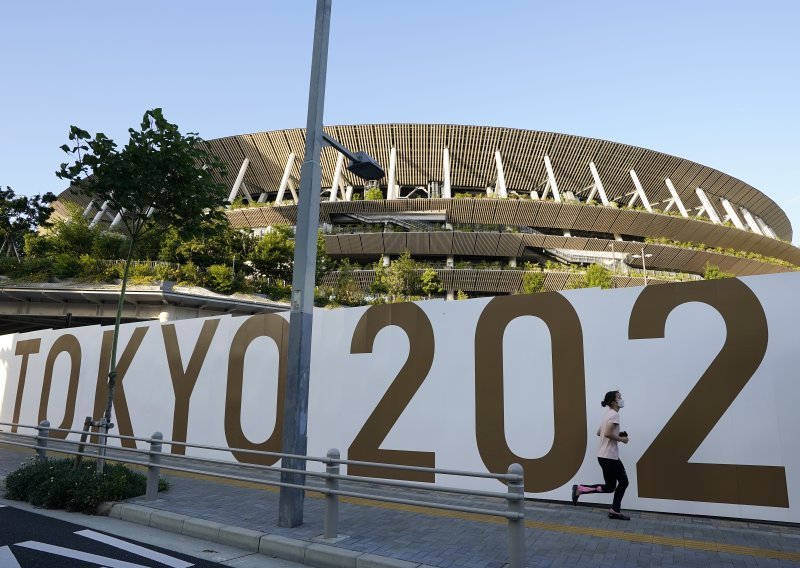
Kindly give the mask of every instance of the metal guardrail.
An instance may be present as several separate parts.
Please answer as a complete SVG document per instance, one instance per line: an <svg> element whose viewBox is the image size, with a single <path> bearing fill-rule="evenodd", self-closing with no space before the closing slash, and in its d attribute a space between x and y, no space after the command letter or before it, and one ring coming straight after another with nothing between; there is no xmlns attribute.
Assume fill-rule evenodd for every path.
<svg viewBox="0 0 800 568"><path fill-rule="evenodd" d="M113 449L116 455L105 459L147 468L147 484L145 500L157 499L159 477L162 470L201 474L220 478L272 486L293 488L318 492L325 496L324 539L330 539L338 537L340 496L500 517L508 520L509 568L520 568L524 566L525 548L524 473L521 464L511 464L506 474L499 474L391 464L341 459L339 449L330 449L325 457L306 456L164 440L161 432L155 432L150 438L96 433L91 434L99 438L127 440L149 444L149 449L119 447L87 441L89 419L82 430L51 428L49 421L45 420L38 425L4 422L0 422L0 426L11 426L12 432L2 432L4 438L17 438L21 441L3 439L2 443L31 449L36 452L36 459L46 460L48 450L75 456L78 463L83 457L98 457L101 448ZM352 465L455 476L501 480L509 485L507 492L477 490L438 486L415 482L341 474L341 465ZM163 461L163 445L227 452L235 452L281 459L288 458L325 464L325 472L302 470L171 453L168 457L178 463L174 464ZM378 485L397 489L501 499L506 502L506 510L467 506L450 503L342 489L340 480L356 484ZM202 469L198 464L217 465L273 473L295 473L303 475L303 484L286 483L276 480L221 472L208 467ZM66 435L54 447L50 435L54 432ZM323 481L322 485L307 485L305 477ZM17 433L18 429L36 430L36 434L29 435ZM65 439L71 434L81 435L80 441ZM95 452L89 453L87 448L94 448ZM177 465L182 462L188 462L187 466Z"/></svg>

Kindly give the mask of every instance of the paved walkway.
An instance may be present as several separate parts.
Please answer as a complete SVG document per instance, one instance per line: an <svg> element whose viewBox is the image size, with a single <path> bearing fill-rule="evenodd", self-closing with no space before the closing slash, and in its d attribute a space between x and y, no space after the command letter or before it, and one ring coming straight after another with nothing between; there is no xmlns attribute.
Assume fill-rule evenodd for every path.
<svg viewBox="0 0 800 568"><path fill-rule="evenodd" d="M526 549L528 566L701 566L705 568L720 566L794 566L800 563L800 527L753 523L685 516L630 512L630 522L608 520L605 508L546 503L529 501L526 506ZM499 518L341 497L339 531L345 538L328 544L343 549L437 567L502 568L508 559L506 522ZM151 508L303 541L319 538L323 531L324 500L319 493L309 492L305 502L304 525L291 529L276 527L278 490L246 482L226 481L189 474L167 474L171 487L154 502L133 501ZM16 467L30 452L0 445L0 475L5 475ZM466 506L486 506L481 498L459 498Z"/></svg>

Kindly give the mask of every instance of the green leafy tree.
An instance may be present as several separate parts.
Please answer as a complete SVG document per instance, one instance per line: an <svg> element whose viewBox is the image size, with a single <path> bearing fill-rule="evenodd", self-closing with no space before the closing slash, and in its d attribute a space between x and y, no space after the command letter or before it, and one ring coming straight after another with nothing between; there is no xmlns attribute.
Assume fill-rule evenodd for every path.
<svg viewBox="0 0 800 568"><path fill-rule="evenodd" d="M353 306L362 305L364 301L364 294L355 278L353 266L348 259L344 259L339 262L338 273L338 278L334 292L336 299L339 304Z"/></svg>
<svg viewBox="0 0 800 568"><path fill-rule="evenodd" d="M420 276L420 287L423 293L429 298L436 294L439 294L443 292L443 288L436 272L433 268L425 268Z"/></svg>
<svg viewBox="0 0 800 568"><path fill-rule="evenodd" d="M610 270L604 266L599 264L592 264L587 267L585 275L585 287L598 287L602 289L607 289L611 288L613 283L612 274Z"/></svg>
<svg viewBox="0 0 800 568"><path fill-rule="evenodd" d="M250 234L233 228L225 219L216 219L203 226L199 232L189 238L182 238L178 229L174 227L170 228L157 243L159 250L150 252L150 258L171 262L180 263L192 262L198 266L206 268L214 264L225 263L235 267L240 271L247 267L244 261L248 259L254 250L257 239Z"/></svg>
<svg viewBox="0 0 800 568"><path fill-rule="evenodd" d="M292 277L294 254L294 240L291 226L273 226L270 231L264 234L256 243L248 259L259 276L281 279L289 281Z"/></svg>
<svg viewBox="0 0 800 568"><path fill-rule="evenodd" d="M374 279L370 286L370 290L372 293L380 295L388 293L388 289L386 284L387 268L383 263L381 258L374 266Z"/></svg>
<svg viewBox="0 0 800 568"><path fill-rule="evenodd" d="M43 195L25 196L17 196L10 186L4 189L0 188L0 238L3 242L0 246L0 254L5 253L7 257L13 255L20 261L20 252L23 248L25 236L29 234L34 234L37 228L47 226L52 210L51 203L57 198L50 191Z"/></svg>
<svg viewBox="0 0 800 568"><path fill-rule="evenodd" d="M734 274L721 271L719 266L713 265L709 263L706 263L703 277L707 280L717 279L728 278L734 277Z"/></svg>
<svg viewBox="0 0 800 568"><path fill-rule="evenodd" d="M366 190L364 194L364 200L383 200L383 193L379 187L373 187Z"/></svg>
<svg viewBox="0 0 800 568"><path fill-rule="evenodd" d="M541 271L526 271L522 277L522 281L521 290L523 294L534 294L542 291L545 279L545 273Z"/></svg>
<svg viewBox="0 0 800 568"><path fill-rule="evenodd" d="M101 426L105 431L110 423L117 371L117 349L120 321L130 267L138 244L161 235L173 227L183 236L194 235L205 223L224 216L221 208L226 202L225 187L218 181L224 174L224 163L209 153L202 139L195 133L182 134L176 125L166 121L160 108L145 111L139 129L129 128L129 142L121 149L103 133L92 134L75 126L70 126L69 143L60 147L70 158L56 173L58 177L71 183L74 191L89 197L96 203L107 203L110 209L119 213L128 238L128 244L112 342L106 407Z"/></svg>
<svg viewBox="0 0 800 568"><path fill-rule="evenodd" d="M457 300L464 300L469 299L469 297L467 293L461 290L457 290L455 298Z"/></svg>
<svg viewBox="0 0 800 568"><path fill-rule="evenodd" d="M411 257L411 252L405 249L398 259L394 260L387 269L384 278L386 289L389 296L392 301L402 301L415 293L419 288L419 278L417 274L417 264Z"/></svg>

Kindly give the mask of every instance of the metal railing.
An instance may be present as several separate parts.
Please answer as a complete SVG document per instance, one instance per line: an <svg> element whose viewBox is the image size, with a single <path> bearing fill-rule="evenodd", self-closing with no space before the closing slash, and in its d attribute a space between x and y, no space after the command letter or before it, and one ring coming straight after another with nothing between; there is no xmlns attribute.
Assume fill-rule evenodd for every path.
<svg viewBox="0 0 800 568"><path fill-rule="evenodd" d="M106 460L141 466L147 469L146 501L157 499L161 470L200 474L225 479L279 487L286 487L312 491L323 494L325 499L324 539L332 539L338 536L339 496L506 518L508 523L509 568L524 567L525 547L524 473L521 464L511 464L506 474L499 474L391 464L342 459L338 449L330 449L325 457L304 456L273 452L164 440L161 432L156 432L149 438L109 434L91 433L92 437L129 441L150 444L147 450L87 441L91 419L87 417L83 430L53 428L46 419L38 425L0 422L0 426L11 426L11 432L1 432L0 443L34 450L38 460L46 460L48 451L76 456L76 464L84 457L97 457L100 449L107 448ZM390 470L498 480L508 485L506 492L438 486L425 483L343 474L340 465L379 468ZM325 464L325 472L296 469L173 453L166 456L162 453L163 445L273 458L275 463L285 458ZM479 507L407 496L412 491L501 499L506 502L506 509ZM281 482L279 478L255 477L214 469L213 465L238 470L252 470L268 474L296 473L304 476L301 484ZM391 495L340 488L340 481L361 485L377 485L394 489ZM36 430L36 434L30 435L17 433L18 429ZM80 441L66 439L71 434L80 435ZM63 439L53 440L51 433L63 434Z"/></svg>

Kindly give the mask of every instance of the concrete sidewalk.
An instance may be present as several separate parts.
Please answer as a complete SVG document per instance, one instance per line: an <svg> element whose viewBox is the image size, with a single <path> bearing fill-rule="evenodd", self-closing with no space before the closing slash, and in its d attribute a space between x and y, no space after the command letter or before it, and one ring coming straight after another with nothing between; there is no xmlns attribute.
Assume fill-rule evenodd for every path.
<svg viewBox="0 0 800 568"><path fill-rule="evenodd" d="M292 530L276 527L278 491L260 485L165 472L172 486L152 503L138 499L112 507L111 516L235 546L317 566L346 566L357 568L392 566L411 568L418 565L445 567L500 568L508 561L508 536L505 519L340 497L339 540L323 541L324 501L319 493L309 492L305 502L305 524ZM608 520L605 508L533 502L526 505L527 566L793 566L800 563L800 527L786 526L662 514L630 512L631 522ZM30 454L0 444L0 475L5 475ZM483 506L482 498L459 498L468 506Z"/></svg>

